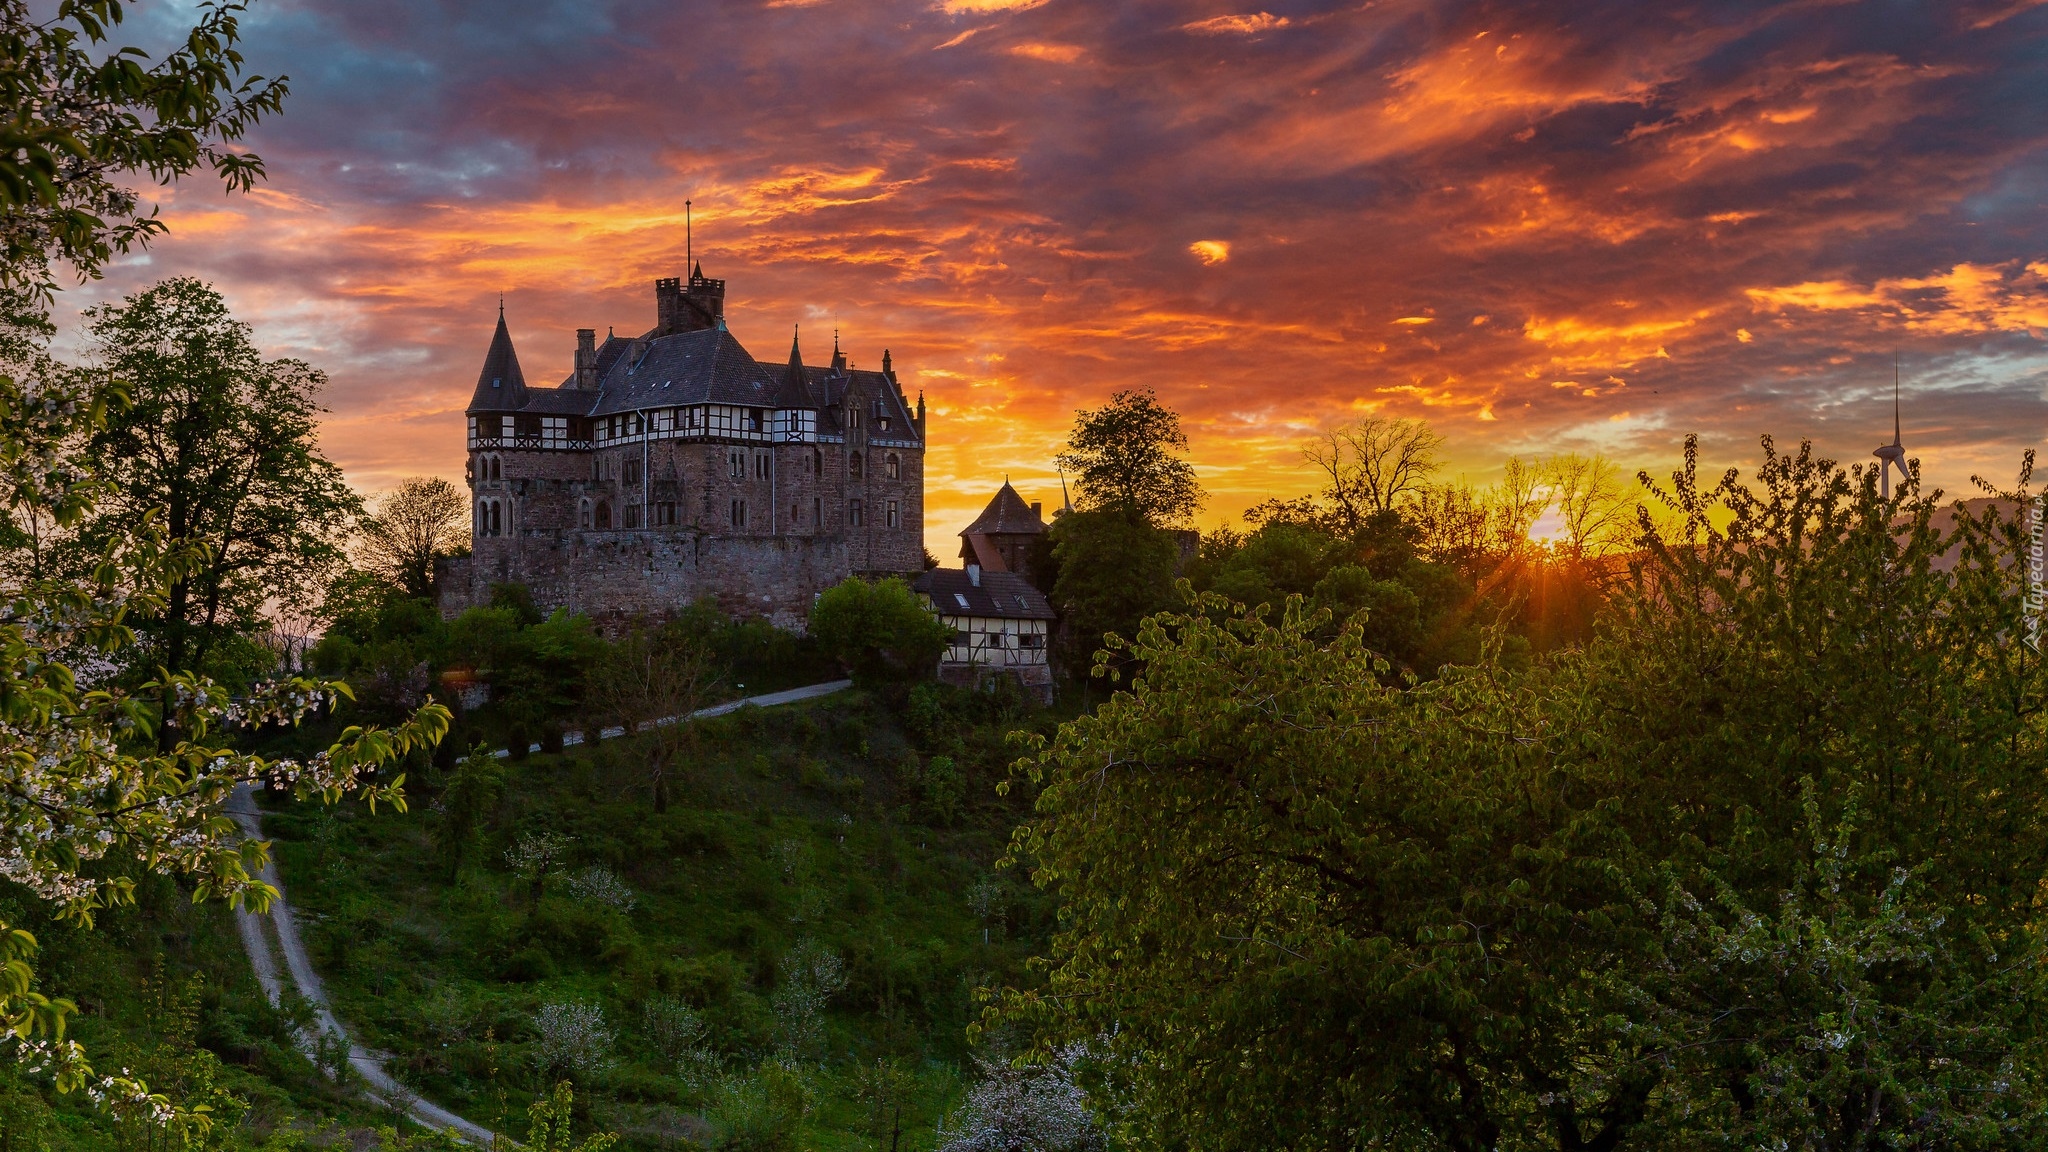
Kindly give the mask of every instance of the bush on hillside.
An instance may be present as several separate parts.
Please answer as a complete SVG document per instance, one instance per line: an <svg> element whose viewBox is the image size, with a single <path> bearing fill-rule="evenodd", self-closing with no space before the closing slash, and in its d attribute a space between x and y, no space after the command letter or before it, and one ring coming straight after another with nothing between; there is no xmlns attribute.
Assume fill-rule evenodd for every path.
<svg viewBox="0 0 2048 1152"><path fill-rule="evenodd" d="M821 594L811 613L810 630L824 650L832 655L864 686L929 676L952 636L903 580L893 577L873 582L851 577Z"/></svg>

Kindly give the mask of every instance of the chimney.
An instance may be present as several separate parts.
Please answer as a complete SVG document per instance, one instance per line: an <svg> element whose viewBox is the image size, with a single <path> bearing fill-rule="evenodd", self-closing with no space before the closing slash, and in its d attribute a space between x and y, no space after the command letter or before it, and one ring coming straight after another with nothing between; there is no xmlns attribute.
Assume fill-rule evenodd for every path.
<svg viewBox="0 0 2048 1152"><path fill-rule="evenodd" d="M1037 519L1042 520L1042 506L1041 502L1033 502L1029 505L1032 515Z"/></svg>
<svg viewBox="0 0 2048 1152"><path fill-rule="evenodd" d="M584 390L594 389L596 385L596 354L594 329L578 329L575 359L575 387Z"/></svg>
<svg viewBox="0 0 2048 1152"><path fill-rule="evenodd" d="M890 380L892 384L897 382L896 375L893 370L891 355L889 350L885 348L882 359L882 374Z"/></svg>
<svg viewBox="0 0 2048 1152"><path fill-rule="evenodd" d="M965 568L972 586L977 588L981 586L982 569L978 563L968 563Z"/></svg>

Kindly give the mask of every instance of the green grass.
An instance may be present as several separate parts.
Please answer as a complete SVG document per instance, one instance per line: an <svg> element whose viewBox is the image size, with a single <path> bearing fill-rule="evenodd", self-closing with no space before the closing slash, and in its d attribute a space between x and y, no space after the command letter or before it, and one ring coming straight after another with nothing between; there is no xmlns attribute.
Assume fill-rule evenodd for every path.
<svg viewBox="0 0 2048 1152"><path fill-rule="evenodd" d="M416 781L408 814L290 804L265 818L288 888L338 1012L365 1044L390 1053L393 1073L426 1096L484 1124L522 1126L525 1103L562 1071L542 1068L535 1019L545 1004L597 1005L614 1035L609 1069L572 1071L587 1124L620 1132L630 1149L686 1146L874 1148L899 1124L905 1150L931 1146L935 1125L958 1098L978 989L1018 982L1051 928L1051 906L1010 873L991 871L1023 802L995 796L1011 717L989 700L929 687L913 695L905 723L862 692L699 722L700 745L660 813L649 799L644 736L505 766L506 787L457 867L435 781ZM777 1010L792 950L809 940L841 960L845 986L827 1001L820 1044L791 1052L788 1009ZM539 902L505 861L512 845L539 832L567 837L570 845ZM656 1049L645 1013L681 1004L699 1016L705 1040L682 1064ZM631 912L575 896L569 877L602 867L631 889Z"/></svg>

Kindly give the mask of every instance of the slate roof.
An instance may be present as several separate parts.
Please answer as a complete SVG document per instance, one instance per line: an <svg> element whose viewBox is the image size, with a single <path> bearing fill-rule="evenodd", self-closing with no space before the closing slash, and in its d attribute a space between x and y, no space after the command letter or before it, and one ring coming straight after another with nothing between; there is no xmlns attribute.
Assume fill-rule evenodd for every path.
<svg viewBox="0 0 2048 1152"><path fill-rule="evenodd" d="M1056 616L1045 596L1021 576L1011 573L983 571L977 588L966 571L954 569L931 569L914 578L912 589L929 596L940 615L970 616L984 618L1054 620Z"/></svg>
<svg viewBox="0 0 2048 1152"><path fill-rule="evenodd" d="M1048 530L1046 525L1006 480L990 503L975 521L959 534L964 537L977 535L1041 534Z"/></svg>
<svg viewBox="0 0 2048 1152"><path fill-rule="evenodd" d="M727 329L710 328L657 337L625 350L599 379L597 402L589 414L601 416L653 407L704 403L773 406L779 390L776 375L754 360Z"/></svg>
<svg viewBox="0 0 2048 1152"><path fill-rule="evenodd" d="M527 388L502 312L468 411L603 416L644 409L709 403L768 408L818 409L820 432L843 432L837 408L850 387L858 386L879 400L892 425L886 433L869 426L878 439L915 439L913 415L895 382L880 372L864 370L836 373L832 368L804 365L794 341L789 365L761 365L723 326L629 339L609 334L596 351L596 389L577 389L573 373L557 388Z"/></svg>
<svg viewBox="0 0 2048 1152"><path fill-rule="evenodd" d="M518 411L525 406L528 392L501 308L497 324L470 406L469 411Z"/></svg>

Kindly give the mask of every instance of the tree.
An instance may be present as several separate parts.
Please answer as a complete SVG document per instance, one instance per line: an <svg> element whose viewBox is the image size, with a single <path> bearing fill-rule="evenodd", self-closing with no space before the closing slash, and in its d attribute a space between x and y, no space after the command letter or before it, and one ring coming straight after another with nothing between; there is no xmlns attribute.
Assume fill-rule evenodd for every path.
<svg viewBox="0 0 2048 1152"><path fill-rule="evenodd" d="M951 632L903 581L894 577L872 582L852 577L822 592L812 610L809 627L823 649L840 661L856 681L865 685L930 675L951 639Z"/></svg>
<svg viewBox="0 0 2048 1152"><path fill-rule="evenodd" d="M450 482L440 478L413 477L405 480L380 500L375 512L362 516L357 529L357 562L364 569L388 581L411 597L432 599L435 561L458 553L467 546L468 498Z"/></svg>
<svg viewBox="0 0 2048 1152"><path fill-rule="evenodd" d="M1523 1148L2038 1147L2047 1106L2039 895L2048 879L2048 669L2024 642L2025 487L1935 520L1935 497L1882 500L1871 477L1768 445L1754 483L1701 484L1692 462L1652 496L1688 528L1645 554L1591 643L1520 671L1496 657L1411 687L1390 683L1354 624L1329 640L1324 618L1295 601L1276 619L1241 616L1213 599L1196 612L1153 616L1125 646L1145 673L1100 709L1034 741L1020 771L1041 790L1012 850L1061 901L1062 923L1042 986L1006 992L991 1021L1028 1030L1040 1053L1104 1036L1106 1077L1135 1145L1169 1144L1196 1125L1214 1146Z"/></svg>
<svg viewBox="0 0 2048 1152"><path fill-rule="evenodd" d="M163 605L138 620L154 662L170 668L205 667L209 652L224 636L258 630L264 603L300 572L317 571L338 554L337 543L361 506L339 470L317 450L317 393L325 377L296 360L262 361L247 326L232 318L220 293L194 279L178 277L87 314L100 361L127 388L126 402L114 407L90 441L109 490L80 536L93 552L144 516L157 513L170 541L199 548L194 564L173 581Z"/></svg>
<svg viewBox="0 0 2048 1152"><path fill-rule="evenodd" d="M260 158L234 144L264 116L278 112L288 89L284 78L243 77L239 18L247 5L232 0L201 5L196 23L175 49L151 66L142 50L114 45L109 36L125 15L121 0L63 0L52 19L37 20L25 0L0 1L0 106L6 109L6 130L0 133L0 287L28 287L46 295L54 286L52 261L68 262L81 278L96 278L107 262L165 230L155 211L122 182L142 175L162 185L201 169L211 169L231 191L246 190L265 174Z"/></svg>
<svg viewBox="0 0 2048 1152"><path fill-rule="evenodd" d="M1107 634L1135 635L1140 620L1171 605L1177 553L1173 540L1163 532L1113 511L1078 512L1060 517L1050 529L1057 572L1051 599L1060 617L1061 660L1071 669L1089 669Z"/></svg>
<svg viewBox="0 0 2048 1152"><path fill-rule="evenodd" d="M1444 440L1421 420L1370 415L1343 426L1326 431L1304 450L1304 456L1327 477L1322 496L1335 510L1345 532L1356 532L1371 515L1396 510L1410 494L1419 491L1437 467L1436 455Z"/></svg>
<svg viewBox="0 0 2048 1152"><path fill-rule="evenodd" d="M716 690L719 682L711 655L703 641L682 628L666 628L656 633L637 629L613 645L596 669L594 693L602 715L617 719L629 733L651 726L653 735L646 748L646 771L652 806L657 813L667 811L669 778L694 752L697 729L690 718Z"/></svg>
<svg viewBox="0 0 2048 1152"><path fill-rule="evenodd" d="M1637 532L1633 511L1637 503L1629 498L1612 463L1601 455L1560 454L1545 459L1538 469L1551 507L1557 511L1563 532L1558 546L1572 559L1582 559L1632 541Z"/></svg>
<svg viewBox="0 0 2048 1152"><path fill-rule="evenodd" d="M1084 511L1112 511L1128 519L1157 527L1183 524L1201 508L1204 498L1192 467L1175 455L1187 451L1187 442L1176 413L1160 404L1150 389L1117 392L1103 408L1078 412L1064 452L1055 457L1059 468L1076 475L1077 507Z"/></svg>

